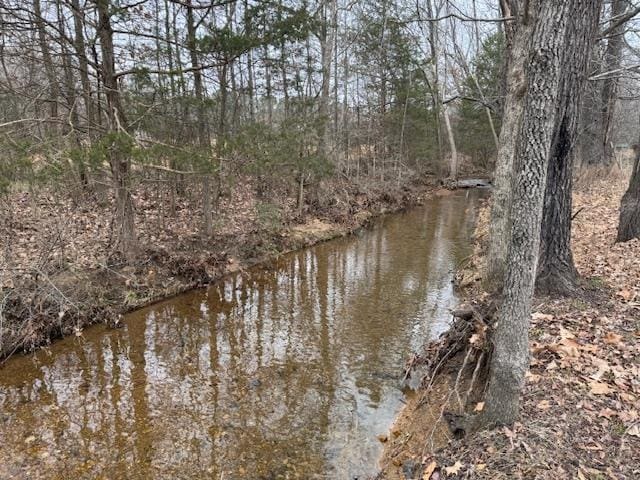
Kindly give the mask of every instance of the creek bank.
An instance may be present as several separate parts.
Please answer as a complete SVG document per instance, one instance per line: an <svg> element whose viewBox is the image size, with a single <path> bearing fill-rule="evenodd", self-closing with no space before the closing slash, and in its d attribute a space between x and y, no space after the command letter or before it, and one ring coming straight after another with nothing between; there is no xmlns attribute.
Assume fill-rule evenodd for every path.
<svg viewBox="0 0 640 480"><path fill-rule="evenodd" d="M126 315L119 330L100 325L83 330L80 337L69 336L31 355L14 355L1 367L0 398L5 433L18 440L0 450L0 477L52 478L61 473L66 478L97 478L107 472L118 478L151 478L173 476L184 478L363 478L376 472L377 459L383 448L376 436L386 433L404 399L398 383L405 357L427 337L431 338L447 328L450 307L458 302L452 283L454 269L469 255L479 202L485 193L477 190L427 198L421 206L385 216L357 233L283 255L277 259ZM312 222L313 230L327 230L318 222Z"/></svg>
<svg viewBox="0 0 640 480"><path fill-rule="evenodd" d="M460 353L431 383L410 396L392 429L382 457L379 479L415 479L460 478L496 479L527 478L631 479L640 476L640 245L639 239L621 244L614 244L619 204L627 179L608 177L579 182L574 197L574 208L582 213L574 218L572 246L576 264L583 279L583 292L579 297L558 299L542 297L534 299L530 336L531 364L522 398L520 421L511 427L479 432L456 439L455 430L462 413L474 413L483 409L477 392L468 395L469 375L458 375L465 355ZM488 222L488 207L483 207L476 230L475 254L458 274L458 282L464 286L463 298L475 300L477 305L486 304L487 296L480 287ZM423 356L428 360L435 352L427 350Z"/></svg>
<svg viewBox="0 0 640 480"><path fill-rule="evenodd" d="M19 351L31 351L57 338L68 335L81 335L82 329L91 324L102 323L117 327L123 314L158 301L210 283L224 276L276 258L280 255L340 236L347 235L366 225L379 216L419 205L430 195L444 190L435 178L415 178L402 187L391 183L364 190L349 182L335 182L329 187L334 199L310 207L302 221L284 215L285 220L259 217L255 212L257 203L250 185L237 185L221 211L225 212L224 225L206 242L197 234L197 212L188 204L178 206L172 229L148 213L138 228L142 247L135 262L127 264L109 256L109 235L100 218L108 216L108 206L70 214L72 205L61 205L60 199L43 201L33 208L29 200L17 199L21 215L12 217L12 223L4 225L4 236L14 238L15 263L0 272L3 324L0 334L0 359ZM58 230L38 238L38 218L63 219L68 214L72 221L60 221L54 226ZM141 210L151 210L143 198L137 198ZM287 210L294 211L296 205L289 205ZM39 263L33 260L39 257L45 260Z"/></svg>

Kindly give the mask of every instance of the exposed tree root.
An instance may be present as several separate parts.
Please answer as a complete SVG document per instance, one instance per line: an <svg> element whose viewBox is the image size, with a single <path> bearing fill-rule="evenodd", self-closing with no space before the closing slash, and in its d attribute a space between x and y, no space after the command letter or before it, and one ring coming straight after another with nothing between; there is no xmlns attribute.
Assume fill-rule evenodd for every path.
<svg viewBox="0 0 640 480"><path fill-rule="evenodd" d="M478 413L482 411L482 403L492 351L491 337L495 311L495 301L489 301L466 307L452 312L454 319L451 328L438 339L428 344L423 354L415 357L409 362L405 376L407 378L417 374L422 374L421 383L422 387L421 396L418 407L429 401L433 388L441 377L447 377L452 388L441 408L441 420L445 420L454 438L458 438L475 429Z"/></svg>

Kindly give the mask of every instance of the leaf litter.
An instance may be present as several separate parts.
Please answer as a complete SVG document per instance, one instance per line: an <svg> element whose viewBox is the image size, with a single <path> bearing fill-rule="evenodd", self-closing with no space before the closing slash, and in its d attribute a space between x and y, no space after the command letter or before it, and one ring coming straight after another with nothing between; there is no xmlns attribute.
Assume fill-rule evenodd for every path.
<svg viewBox="0 0 640 480"><path fill-rule="evenodd" d="M640 479L640 239L616 245L615 241L620 199L627 185L623 179L602 178L579 186L574 194L574 208L581 213L574 219L572 246L575 262L583 281L583 294L577 298L535 298L531 321L531 364L522 396L520 420L512 427L478 432L458 439L449 431L443 441L429 444L428 440L409 442L403 450L394 441L386 444L379 478L394 479L420 478L430 480L438 478L501 479L543 479L574 478L592 480ZM476 254L464 271L458 273L458 281L468 298L486 298L479 285L488 228L488 206L484 206L476 231ZM394 428L419 433L421 423L445 423L442 417L435 420L410 401ZM418 461L413 478L405 474L400 467L408 461ZM430 402L442 405L447 397L430 394ZM468 408L474 411L478 404L477 398ZM426 412L438 409L428 402Z"/></svg>

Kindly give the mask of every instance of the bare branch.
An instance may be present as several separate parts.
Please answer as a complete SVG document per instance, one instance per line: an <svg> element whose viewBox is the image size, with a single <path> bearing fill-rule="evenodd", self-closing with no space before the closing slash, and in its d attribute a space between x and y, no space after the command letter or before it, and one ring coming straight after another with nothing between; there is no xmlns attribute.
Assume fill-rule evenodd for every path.
<svg viewBox="0 0 640 480"><path fill-rule="evenodd" d="M616 20L612 19L612 23L604 30L601 33L599 37L601 39L607 36L612 33L618 28L631 19L640 13L640 6L636 6L638 7L631 8L617 19Z"/></svg>
<svg viewBox="0 0 640 480"><path fill-rule="evenodd" d="M587 80L594 81L601 80L618 76L620 73L628 71L640 71L640 64L636 64L622 67L616 69L590 76Z"/></svg>

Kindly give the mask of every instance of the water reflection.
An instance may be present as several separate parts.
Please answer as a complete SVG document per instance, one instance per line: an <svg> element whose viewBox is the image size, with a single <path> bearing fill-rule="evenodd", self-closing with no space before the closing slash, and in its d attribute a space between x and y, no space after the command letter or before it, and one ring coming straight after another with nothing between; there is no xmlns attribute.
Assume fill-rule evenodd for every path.
<svg viewBox="0 0 640 480"><path fill-rule="evenodd" d="M424 208L386 218L370 231L283 257L269 268L238 275L205 290L196 291L134 313L127 318L125 328L113 332L97 326L78 338L69 338L34 356L12 358L0 372L0 429L5 440L0 448L0 478L184 478L265 479L362 478L373 471L380 447L375 435L386 432L402 401L399 379L406 355L446 327L454 294L451 283L453 267L470 252L468 241L475 218L476 192L462 192L430 201Z"/></svg>

